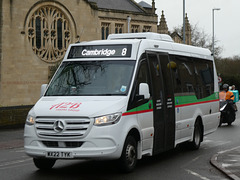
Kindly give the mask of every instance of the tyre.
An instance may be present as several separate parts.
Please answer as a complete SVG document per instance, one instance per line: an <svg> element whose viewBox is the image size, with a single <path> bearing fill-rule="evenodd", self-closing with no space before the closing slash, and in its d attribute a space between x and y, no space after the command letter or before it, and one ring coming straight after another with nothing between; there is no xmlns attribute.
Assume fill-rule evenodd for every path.
<svg viewBox="0 0 240 180"><path fill-rule="evenodd" d="M195 150L199 149L202 139L203 133L202 134L202 129L199 121L198 120L195 124L194 129L193 141L189 143L189 145L190 149Z"/></svg>
<svg viewBox="0 0 240 180"><path fill-rule="evenodd" d="M128 136L125 142L122 152L122 154L119 160L120 162L120 164L119 164L122 171L126 172L130 172L133 171L136 165L137 161L137 144L135 138L131 136Z"/></svg>
<svg viewBox="0 0 240 180"><path fill-rule="evenodd" d="M51 169L54 165L56 161L55 159L41 159L33 158L34 163L37 168L44 170Z"/></svg>

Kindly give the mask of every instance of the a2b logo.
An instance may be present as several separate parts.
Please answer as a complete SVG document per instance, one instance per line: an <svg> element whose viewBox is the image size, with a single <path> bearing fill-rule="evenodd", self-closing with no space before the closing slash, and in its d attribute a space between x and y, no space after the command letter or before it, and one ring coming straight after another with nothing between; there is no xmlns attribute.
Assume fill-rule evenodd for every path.
<svg viewBox="0 0 240 180"><path fill-rule="evenodd" d="M51 106L50 110L54 110L53 109L60 111L79 111L79 108L82 103L65 102L64 102L57 104Z"/></svg>

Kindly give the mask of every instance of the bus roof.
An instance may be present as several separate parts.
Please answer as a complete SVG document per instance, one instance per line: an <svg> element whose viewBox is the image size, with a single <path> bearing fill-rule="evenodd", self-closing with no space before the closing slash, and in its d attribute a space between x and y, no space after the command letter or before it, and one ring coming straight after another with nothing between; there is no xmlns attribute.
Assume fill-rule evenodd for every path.
<svg viewBox="0 0 240 180"><path fill-rule="evenodd" d="M108 45L109 47L115 45L132 45L132 54L126 59L135 59L137 58L143 53L147 50L151 51L166 52L170 54L176 54L186 56L201 58L213 60L210 50L203 48L187 45L173 42L172 38L168 35L164 34L153 33L147 32L149 33L136 33L114 34L110 34L107 40L100 40L85 42L83 42L75 44L71 44L66 54L68 54L71 47L82 46L101 46ZM67 57L63 59L68 59ZM122 58L124 57L119 57Z"/></svg>
<svg viewBox="0 0 240 180"><path fill-rule="evenodd" d="M144 33L131 33L115 34L111 34L108 36L108 40L127 39L148 39L160 41L174 42L170 36L166 34L163 34L148 32Z"/></svg>

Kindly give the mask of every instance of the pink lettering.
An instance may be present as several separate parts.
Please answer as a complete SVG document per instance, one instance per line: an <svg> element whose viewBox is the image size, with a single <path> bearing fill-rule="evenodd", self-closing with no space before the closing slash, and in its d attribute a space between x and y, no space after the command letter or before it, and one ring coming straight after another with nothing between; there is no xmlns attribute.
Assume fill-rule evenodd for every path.
<svg viewBox="0 0 240 180"><path fill-rule="evenodd" d="M75 103L71 106L70 107L71 110L73 108L74 109L78 108L81 104L82 103Z"/></svg>
<svg viewBox="0 0 240 180"><path fill-rule="evenodd" d="M50 110L54 108L57 109L58 108L63 104L65 103L59 103L61 104L52 105L52 108L51 106Z"/></svg>
<svg viewBox="0 0 240 180"><path fill-rule="evenodd" d="M82 103L78 103L66 102L61 102L63 103L56 104L51 106L50 110L54 109L59 110L65 110L74 111L78 111L80 110L76 108L79 108Z"/></svg>

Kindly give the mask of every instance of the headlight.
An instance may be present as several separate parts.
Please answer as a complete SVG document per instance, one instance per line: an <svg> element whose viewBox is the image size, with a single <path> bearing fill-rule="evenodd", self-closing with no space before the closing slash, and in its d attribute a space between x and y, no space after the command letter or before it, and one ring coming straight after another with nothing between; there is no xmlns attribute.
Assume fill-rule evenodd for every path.
<svg viewBox="0 0 240 180"><path fill-rule="evenodd" d="M26 121L26 124L31 125L33 125L35 122L36 117L34 112L33 109L31 109L28 114Z"/></svg>
<svg viewBox="0 0 240 180"><path fill-rule="evenodd" d="M111 124L115 124L116 123L120 120L121 116L121 113L114 113L116 114L104 115L106 116L96 117L95 120L94 125L99 126L107 125Z"/></svg>

